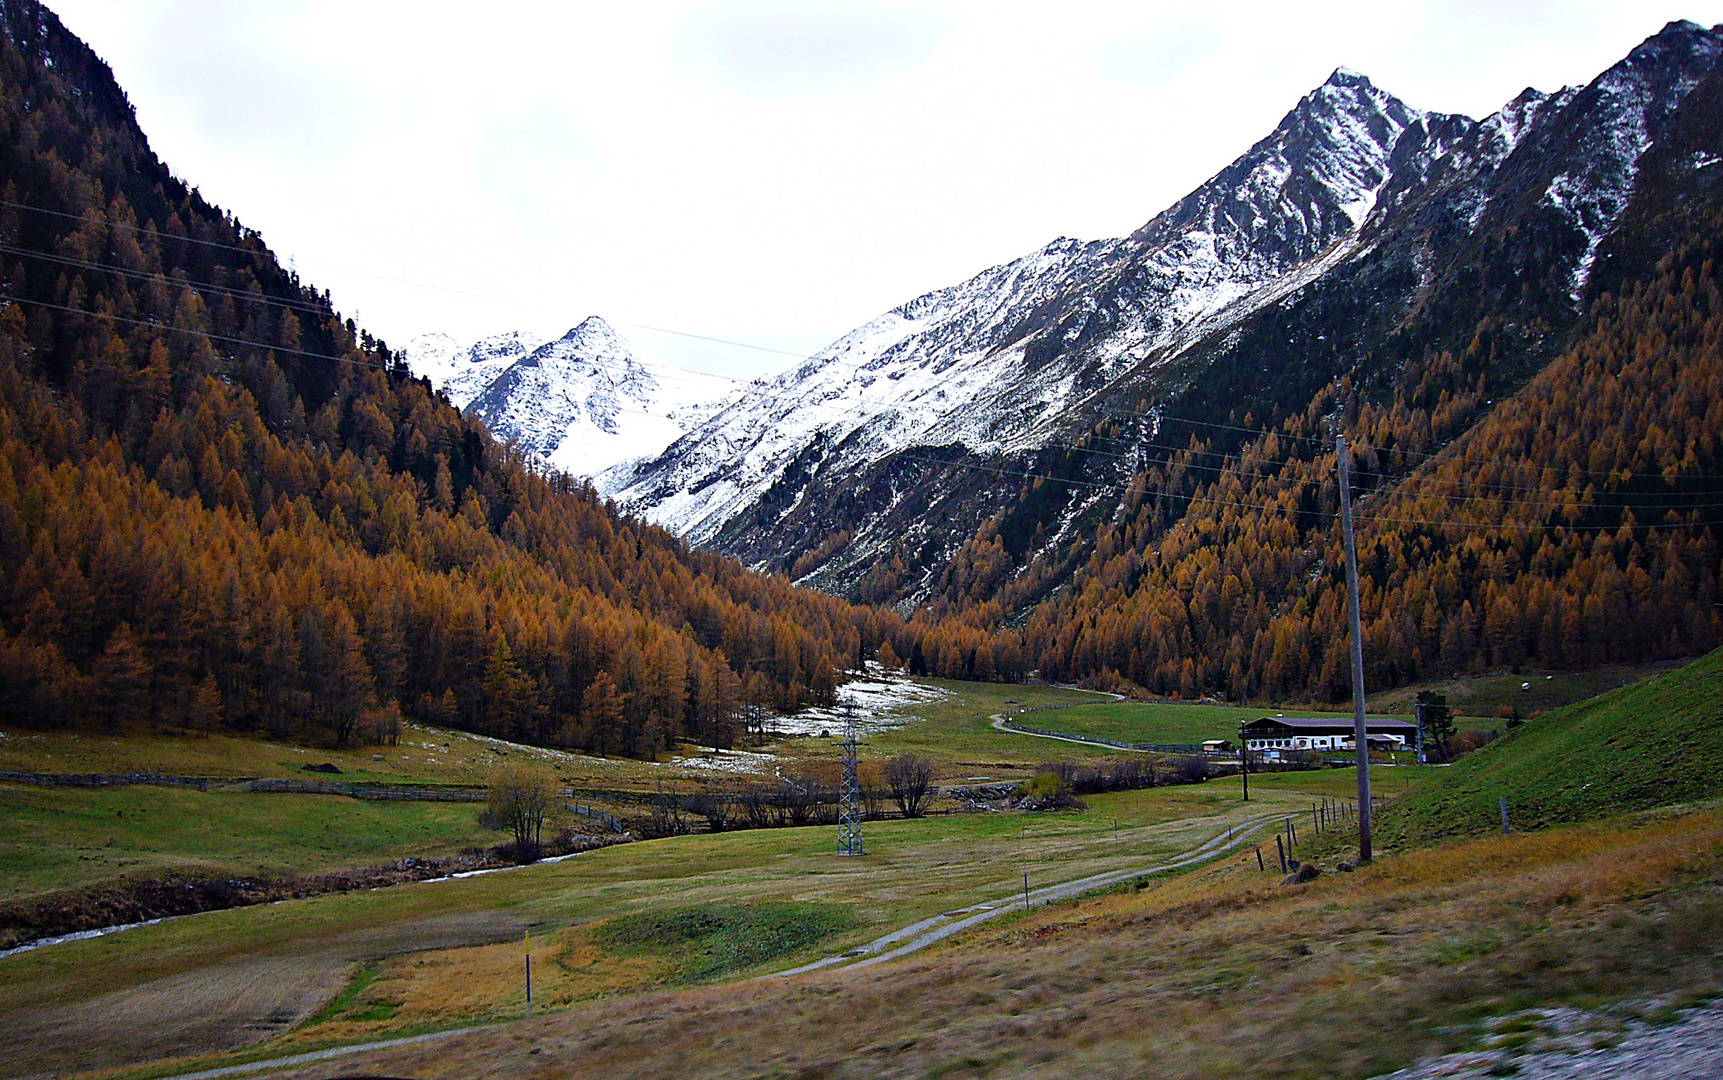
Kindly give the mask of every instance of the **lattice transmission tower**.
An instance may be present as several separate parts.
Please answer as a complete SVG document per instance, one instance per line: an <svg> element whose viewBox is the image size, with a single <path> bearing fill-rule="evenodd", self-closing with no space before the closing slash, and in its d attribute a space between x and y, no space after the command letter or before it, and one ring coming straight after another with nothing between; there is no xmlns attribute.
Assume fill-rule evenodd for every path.
<svg viewBox="0 0 1723 1080"><path fill-rule="evenodd" d="M846 705L843 711L844 721L844 732L840 747L841 776L840 781L838 851L839 856L860 856L864 854L863 837L863 819L859 778L859 727L854 705Z"/></svg>

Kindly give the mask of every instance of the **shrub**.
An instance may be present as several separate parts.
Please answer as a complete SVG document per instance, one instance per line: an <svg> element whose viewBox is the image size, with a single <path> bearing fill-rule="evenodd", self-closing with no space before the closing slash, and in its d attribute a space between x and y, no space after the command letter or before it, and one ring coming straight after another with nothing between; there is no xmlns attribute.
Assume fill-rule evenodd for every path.
<svg viewBox="0 0 1723 1080"><path fill-rule="evenodd" d="M1017 807L1029 810L1048 810L1072 808L1085 808L1085 804L1075 795L1069 783L1055 771L1045 767L1031 779L1018 786L1014 794Z"/></svg>

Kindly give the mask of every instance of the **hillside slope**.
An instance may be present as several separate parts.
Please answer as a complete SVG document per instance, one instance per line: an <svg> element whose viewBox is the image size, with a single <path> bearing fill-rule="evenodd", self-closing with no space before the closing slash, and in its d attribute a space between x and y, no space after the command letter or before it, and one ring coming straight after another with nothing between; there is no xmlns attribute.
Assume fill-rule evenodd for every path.
<svg viewBox="0 0 1723 1080"><path fill-rule="evenodd" d="M1431 778L1386 813L1380 829L1384 844L1397 845L1489 832L1500 828L1499 798L1508 799L1511 826L1520 830L1581 821L1613 814L1723 796L1723 685L1723 650L1718 650L1680 669L1553 712L1518 727Z"/></svg>
<svg viewBox="0 0 1723 1080"><path fill-rule="evenodd" d="M1722 31L1673 22L1584 87L1523 94L1483 121L1412 110L1353 73L1339 71L1239 161L1130 237L1088 244L1068 240L903 306L720 412L653 463L613 470L598 484L699 541L851 597L969 623L980 636L1021 630L1025 665L1053 678L1190 696L1335 699L1346 693L1333 434L1352 444L1366 567L1369 686L1531 663L1564 668L1697 655L1720 642L1718 400L1713 262L1723 201ZM984 673L995 662L970 641L948 675Z"/></svg>
<svg viewBox="0 0 1723 1080"><path fill-rule="evenodd" d="M1302 410L1318 392L1344 378L1374 398L1403 366L1429 367L1444 350L1461 351L1484 323L1495 327L1491 390L1510 389L1561 351L1593 298L1644 266L1620 254L1644 240L1645 215L1635 212L1656 147L1710 102L1695 91L1715 70L1723 33L1676 22L1585 87L1522 95L1485 120L1419 111L1344 69L1299 101L1269 135L1191 194L1125 238L1087 242L1066 239L908 303L855 330L794 369L755 386L653 462L620 468L598 479L600 488L690 538L764 566L800 569L811 583L851 595L920 603L934 596L963 539L996 513L1029 520L1009 551L1016 568L1074 538L1088 543L1136 466L1169 459L1208 423L1242 424ZM1693 167L1668 177L1686 195L1705 192L1712 179ZM1070 486L1033 501L1021 489L1039 475Z"/></svg>
<svg viewBox="0 0 1723 1080"><path fill-rule="evenodd" d="M409 373L396 356L281 265L256 234L204 200L156 159L108 68L37 2L8 0L0 8L0 663L0 717L46 727L90 722L257 730L343 742L393 739L403 715L526 741L648 755L682 734L727 744L745 706L790 708L831 697L839 672L901 623L689 548L663 530L624 518L568 477L539 475Z"/></svg>

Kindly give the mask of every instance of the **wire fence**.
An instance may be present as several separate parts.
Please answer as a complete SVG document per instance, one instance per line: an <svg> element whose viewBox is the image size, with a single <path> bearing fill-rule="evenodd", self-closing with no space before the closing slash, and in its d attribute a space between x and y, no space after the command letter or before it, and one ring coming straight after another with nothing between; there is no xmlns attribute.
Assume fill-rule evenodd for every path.
<svg viewBox="0 0 1723 1080"><path fill-rule="evenodd" d="M0 770L0 782L6 782L59 787L102 787L136 785L144 785L194 789L203 791L246 783L249 778L193 777L140 772L134 773L101 774L43 773Z"/></svg>
<svg viewBox="0 0 1723 1080"><path fill-rule="evenodd" d="M450 802L485 802L489 793L485 788L437 787L346 783L330 781L236 777L199 777L141 772L105 774L43 773L0 770L0 782L6 782L58 787L109 787L139 785L158 786L206 791L227 789L258 793L319 794L337 795L364 800Z"/></svg>

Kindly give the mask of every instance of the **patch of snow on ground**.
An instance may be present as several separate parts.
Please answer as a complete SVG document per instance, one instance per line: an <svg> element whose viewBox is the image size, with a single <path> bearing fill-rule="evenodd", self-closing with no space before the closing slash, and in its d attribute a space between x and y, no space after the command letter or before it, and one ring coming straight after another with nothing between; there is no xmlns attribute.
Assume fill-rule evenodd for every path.
<svg viewBox="0 0 1723 1080"><path fill-rule="evenodd" d="M855 708L859 729L864 734L895 729L919 718L911 710L917 705L937 701L949 696L948 691L918 683L906 676L889 671L875 661L867 661L866 677L845 684L838 689L838 706L830 708L811 708L790 716L775 717L770 722L771 730L781 735L796 736L840 735L844 724L844 710L846 706Z"/></svg>
<svg viewBox="0 0 1723 1080"><path fill-rule="evenodd" d="M670 766L715 773L772 775L776 759L771 755L747 751L689 746L689 750L697 750L698 754L683 754L673 758L668 762Z"/></svg>

